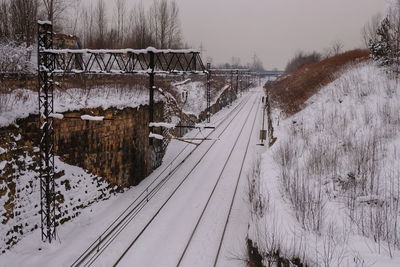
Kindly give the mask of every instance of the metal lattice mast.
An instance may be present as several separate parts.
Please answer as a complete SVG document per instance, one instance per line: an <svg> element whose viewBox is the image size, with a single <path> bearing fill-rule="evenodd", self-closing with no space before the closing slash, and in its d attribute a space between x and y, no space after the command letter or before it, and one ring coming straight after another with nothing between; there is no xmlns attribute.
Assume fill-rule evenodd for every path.
<svg viewBox="0 0 400 267"><path fill-rule="evenodd" d="M210 123L211 111L211 63L207 63L207 93L207 123Z"/></svg>
<svg viewBox="0 0 400 267"><path fill-rule="evenodd" d="M237 69L236 74L236 95L238 95L239 91L239 72Z"/></svg>
<svg viewBox="0 0 400 267"><path fill-rule="evenodd" d="M53 81L54 59L52 54L44 53L44 49L52 49L52 39L53 31L51 22L38 22L38 76L39 88L38 92L39 98L39 118L41 127L40 148L40 186L41 208L41 226L42 240L50 242L56 238L55 201L54 163L54 133L53 120L51 116L54 110L53 85Z"/></svg>
<svg viewBox="0 0 400 267"><path fill-rule="evenodd" d="M149 78L149 109L150 107L149 114L149 122L154 122L154 100L155 80L155 76L154 72L155 68L154 54L153 52L149 52L149 71L150 69ZM150 145L153 145L153 139L151 138L149 139ZM153 127L152 128L151 126L150 131L153 132Z"/></svg>

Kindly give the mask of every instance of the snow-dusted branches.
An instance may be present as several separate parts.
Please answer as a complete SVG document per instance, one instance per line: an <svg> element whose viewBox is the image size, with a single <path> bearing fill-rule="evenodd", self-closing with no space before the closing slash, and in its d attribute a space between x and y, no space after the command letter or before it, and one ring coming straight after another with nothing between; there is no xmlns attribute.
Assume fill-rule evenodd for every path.
<svg viewBox="0 0 400 267"><path fill-rule="evenodd" d="M14 42L5 42L0 44L0 73L31 73L34 69L34 67L30 60L30 55L32 51L32 47L26 47L26 44L19 45Z"/></svg>

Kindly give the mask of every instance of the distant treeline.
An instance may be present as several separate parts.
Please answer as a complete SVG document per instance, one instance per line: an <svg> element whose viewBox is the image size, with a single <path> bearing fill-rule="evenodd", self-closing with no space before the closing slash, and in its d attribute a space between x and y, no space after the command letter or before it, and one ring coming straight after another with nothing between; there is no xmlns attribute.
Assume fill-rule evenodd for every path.
<svg viewBox="0 0 400 267"><path fill-rule="evenodd" d="M175 1L155 0L146 8L143 3L128 6L125 0L115 0L111 1L97 0L86 5L79 0L0 0L0 42L11 42L24 43L28 46L35 43L37 29L36 24L37 19L53 21L54 31L77 35L85 48L144 48L151 46L158 48L177 48L183 46L179 16L179 8Z"/></svg>

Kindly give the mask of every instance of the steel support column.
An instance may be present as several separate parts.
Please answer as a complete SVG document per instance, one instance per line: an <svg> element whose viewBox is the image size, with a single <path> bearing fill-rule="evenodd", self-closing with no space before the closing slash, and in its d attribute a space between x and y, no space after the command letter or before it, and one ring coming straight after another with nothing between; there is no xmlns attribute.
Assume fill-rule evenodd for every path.
<svg viewBox="0 0 400 267"><path fill-rule="evenodd" d="M239 72L237 69L236 74L236 95L238 95L239 89Z"/></svg>
<svg viewBox="0 0 400 267"><path fill-rule="evenodd" d="M211 109L211 63L207 63L207 98L207 123L210 123Z"/></svg>
<svg viewBox="0 0 400 267"><path fill-rule="evenodd" d="M154 100L155 80L155 75L154 71L155 67L154 53L153 52L149 52L150 61L149 62L149 67L151 71L151 73L149 73L149 85L150 89L149 94L149 122L154 122ZM150 145L153 145L153 139L151 138L149 139ZM153 127L151 127L150 129L151 133L153 131Z"/></svg>
<svg viewBox="0 0 400 267"><path fill-rule="evenodd" d="M56 210L55 195L54 168L54 135L53 120L51 115L54 111L53 98L53 84L54 56L42 51L52 48L52 34L53 36L52 24L48 22L39 22L38 33L38 78L39 88L38 92L39 100L39 118L41 127L40 150L40 178L41 218L41 228L42 240L50 242L56 238L56 231L55 208Z"/></svg>

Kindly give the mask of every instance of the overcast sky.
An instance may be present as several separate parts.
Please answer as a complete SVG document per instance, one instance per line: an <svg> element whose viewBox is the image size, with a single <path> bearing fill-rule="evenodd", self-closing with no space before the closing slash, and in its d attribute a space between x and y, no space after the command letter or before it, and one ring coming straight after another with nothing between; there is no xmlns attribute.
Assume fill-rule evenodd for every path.
<svg viewBox="0 0 400 267"><path fill-rule="evenodd" d="M205 62L207 57L211 57L214 63L230 62L233 55L240 58L242 63L250 62L254 52L262 60L265 68L270 69L275 67L282 69L295 52L300 50L309 51L321 51L336 41L343 43L345 49L350 49L362 46L361 29L376 13L384 13L387 0L176 0L180 8L180 15L184 37L188 44L199 49L201 42L205 49L203 57ZM128 0L129 3L137 2L140 0ZM150 0L142 1L147 4Z"/></svg>

